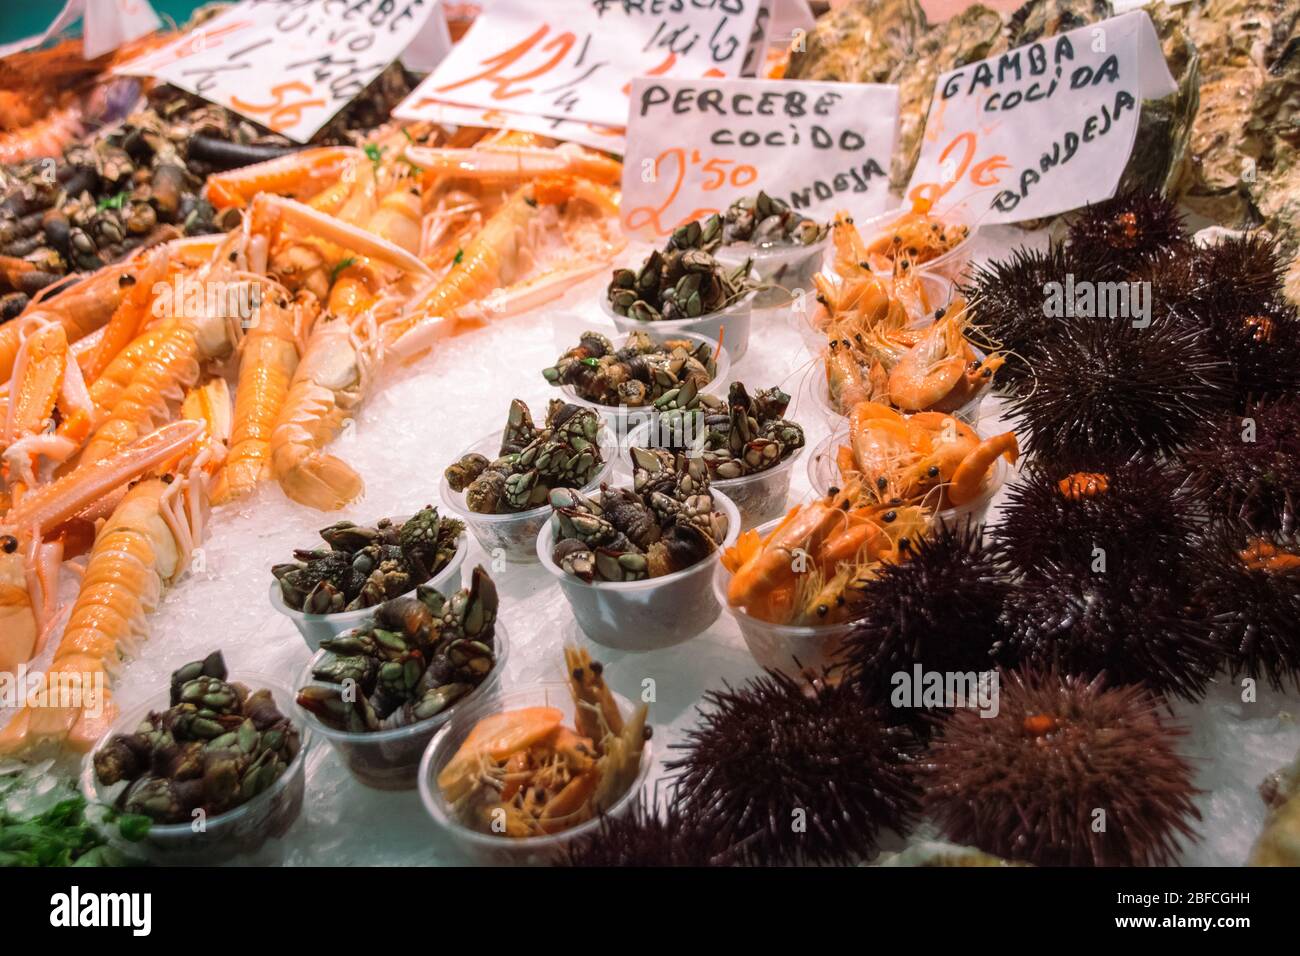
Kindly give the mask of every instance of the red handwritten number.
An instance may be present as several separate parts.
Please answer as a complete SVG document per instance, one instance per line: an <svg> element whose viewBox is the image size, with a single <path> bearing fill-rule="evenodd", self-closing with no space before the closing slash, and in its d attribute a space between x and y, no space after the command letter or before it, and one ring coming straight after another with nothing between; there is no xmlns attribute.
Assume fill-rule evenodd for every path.
<svg viewBox="0 0 1300 956"><path fill-rule="evenodd" d="M950 155L960 150L960 158L957 162L954 173L941 183L920 183L910 191L909 198L915 203L922 203L932 207L969 173L971 182L982 187L997 185L1000 181L997 171L1010 167L1004 155L998 154L974 163L978 145L976 134L967 130L953 138L939 155L938 164L941 168L949 164Z"/></svg>
<svg viewBox="0 0 1300 956"><path fill-rule="evenodd" d="M713 157L702 161L698 150L692 150L689 161L684 147L671 147L664 150L655 158L653 166L655 181L665 181L669 183L667 195L659 205L645 205L633 208L626 213L624 221L629 230L636 231L648 227L658 236L667 235L679 226L720 211L715 207L696 208L666 228L663 223L663 216L676 200L684 184L689 166L698 166L707 177L700 185L700 190L708 192L715 191L729 184L734 188L742 188L758 179L758 171L750 164L734 164L735 160ZM666 177L662 175L666 163L672 162L673 174Z"/></svg>

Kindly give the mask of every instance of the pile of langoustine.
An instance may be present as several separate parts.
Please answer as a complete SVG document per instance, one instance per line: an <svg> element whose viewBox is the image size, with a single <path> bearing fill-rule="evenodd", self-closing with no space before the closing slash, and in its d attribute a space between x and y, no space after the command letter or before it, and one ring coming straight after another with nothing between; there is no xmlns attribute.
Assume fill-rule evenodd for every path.
<svg viewBox="0 0 1300 956"><path fill-rule="evenodd" d="M144 637L161 590L183 576L210 520L210 507L246 495L263 479L274 479L292 501L323 510L340 509L364 490L357 472L325 449L363 400L385 363L412 361L449 335L531 307L605 267L622 246L617 230L619 162L579 148L552 145L527 134L460 130L442 146L417 146L396 126L361 148L321 147L209 178L206 197L218 208L242 208L241 226L227 234L176 239L99 270L53 295L37 296L21 316L0 327L0 540L0 671L12 672L60 633L46 680L111 678ZM110 697L105 707L22 708L0 733L0 753L63 746L85 750L115 716ZM80 579L76 599L58 608L59 576L68 571Z"/></svg>

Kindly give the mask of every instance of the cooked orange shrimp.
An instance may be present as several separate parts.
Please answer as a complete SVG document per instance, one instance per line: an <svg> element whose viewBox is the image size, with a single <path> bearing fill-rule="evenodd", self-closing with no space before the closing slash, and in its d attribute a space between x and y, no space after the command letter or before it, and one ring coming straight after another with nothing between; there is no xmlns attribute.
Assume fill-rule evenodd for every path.
<svg viewBox="0 0 1300 956"><path fill-rule="evenodd" d="M249 330L242 347L230 452L214 486L213 501L219 503L248 494L269 471L271 437L276 420L282 409L299 362L297 343L300 333L314 324L320 306L310 293L302 292L291 307L274 296L264 297L255 325Z"/></svg>

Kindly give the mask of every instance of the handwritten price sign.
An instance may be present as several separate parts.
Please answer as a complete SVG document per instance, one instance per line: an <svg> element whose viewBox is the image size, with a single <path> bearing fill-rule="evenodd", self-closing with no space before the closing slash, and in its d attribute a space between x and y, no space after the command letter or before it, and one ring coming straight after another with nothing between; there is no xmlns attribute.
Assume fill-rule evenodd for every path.
<svg viewBox="0 0 1300 956"><path fill-rule="evenodd" d="M863 217L884 210L888 197L888 170L897 132L899 94L896 86L759 80L664 80L641 78L633 81L623 178L623 227L628 233L653 242L685 222L723 210L737 197L763 190L814 218L829 219L837 209L846 208Z"/></svg>
<svg viewBox="0 0 1300 956"><path fill-rule="evenodd" d="M68 0L56 18L44 33L0 47L0 58L38 46L59 34L78 20L83 18L83 54L88 59L94 59L159 28L162 22L147 0Z"/></svg>
<svg viewBox="0 0 1300 956"><path fill-rule="evenodd" d="M298 142L306 142L409 46L426 26L437 4L431 0L245 0L164 48L122 66L117 72L157 77L246 116Z"/></svg>
<svg viewBox="0 0 1300 956"><path fill-rule="evenodd" d="M626 146L623 127L612 127L495 109L484 109L446 104L432 104L421 108L415 115L407 115L399 108L392 114L399 119L420 119L446 126L465 126L515 130L533 133L550 138L577 143L593 148L619 154L623 153Z"/></svg>
<svg viewBox="0 0 1300 956"><path fill-rule="evenodd" d="M629 85L633 76L726 77L741 74L760 4L758 0L552 0L493 0L450 54L399 108L405 118L431 118L422 111L443 103L551 117L606 126L622 126L627 117Z"/></svg>
<svg viewBox="0 0 1300 956"><path fill-rule="evenodd" d="M1112 197L1133 147L1142 101L1169 95L1176 89L1148 14L1136 11L1040 41L941 75L937 81L919 159L906 194L910 200L927 200L942 208L966 201L988 212L980 222L1005 223L1046 217Z"/></svg>

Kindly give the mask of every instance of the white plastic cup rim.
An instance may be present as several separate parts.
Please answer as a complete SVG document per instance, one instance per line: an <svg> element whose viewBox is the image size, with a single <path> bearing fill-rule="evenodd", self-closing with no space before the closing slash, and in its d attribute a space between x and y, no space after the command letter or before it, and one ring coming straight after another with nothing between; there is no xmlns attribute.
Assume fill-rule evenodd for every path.
<svg viewBox="0 0 1300 956"><path fill-rule="evenodd" d="M725 345L720 345L716 339L693 332L674 332L663 327L672 326L672 322L641 322L652 339L658 342L673 338L682 338L707 343L712 347L715 357L715 376L700 390L709 394L721 394L722 387L726 385L731 363L729 351ZM572 385L561 385L560 389L566 401L575 404L592 409L607 417L624 418L631 415L643 415L651 417L661 413L652 404L637 406L601 404L580 396Z"/></svg>
<svg viewBox="0 0 1300 956"><path fill-rule="evenodd" d="M566 572L552 560L553 540L552 522L548 520L543 526L537 537L537 555L543 567L554 577L564 583L582 588L604 591L627 592L651 589L674 582L699 571L702 566L719 561L722 550L733 545L740 535L741 517L737 506L723 493L710 486L716 506L721 508L728 517L728 528L723 544L700 562L668 575L625 582L596 581L588 582Z"/></svg>
<svg viewBox="0 0 1300 956"><path fill-rule="evenodd" d="M253 813L287 787L302 764L314 739L312 728L294 719L294 693L280 681L258 672L229 672L226 682L243 684L252 692L263 689L271 690L281 714L295 723L300 735L300 750L283 772L268 788L237 807L206 819L207 830L225 826ZM171 707L169 690L153 696L149 700L119 714L118 718L85 757L81 778L81 791L89 802L113 803L107 794L115 788L122 786L122 782L109 786L99 784L95 773L93 756L103 743L117 734L134 731L150 711L164 711ZM146 839L154 839L165 842L194 835L192 822L173 824L151 823Z"/></svg>
<svg viewBox="0 0 1300 956"><path fill-rule="evenodd" d="M558 833L518 838L483 833L465 825L448 813L435 779L442 766L434 767L434 759L444 735L449 734L452 728L450 722L439 730L422 755L417 780L417 789L426 811L435 824L460 840L486 849L516 851L522 854L532 850L550 850L598 830L601 824L601 814ZM546 680L526 689L507 692L499 697L492 713L504 713L527 706L536 706L536 695L563 694L562 700L568 700L570 692L567 683ZM653 763L653 737L645 742L637 775L628 790L603 811L606 816L618 816L632 799L636 799L640 793ZM622 713L631 713L632 703L621 695L611 692Z"/></svg>
<svg viewBox="0 0 1300 956"><path fill-rule="evenodd" d="M729 479L711 477L711 488L720 490L725 496L727 488L743 488L751 484L758 483L765 479L769 480L782 472L791 468L807 447L805 443L771 467L751 474ZM627 440L628 448L637 447L645 447L644 440L654 422L643 422L633 429Z"/></svg>
<svg viewBox="0 0 1300 956"><path fill-rule="evenodd" d="M719 246L715 257L723 262L723 257L737 264L748 258L754 260L756 270L760 263L764 264L773 261L795 260L811 254L824 252L829 246L832 238L829 228L824 236L814 243L806 244L783 242L760 245L747 241L737 241Z"/></svg>
<svg viewBox="0 0 1300 956"><path fill-rule="evenodd" d="M326 739L356 746L378 745L428 732L449 722L459 706L481 698L485 691L498 684L509 654L510 644L507 631L499 617L494 624L494 667L475 688L437 714L404 726L377 731L353 732L330 727L296 701L296 692L293 697L294 707L302 721ZM312 670L329 652L322 650L317 652L298 675L299 688L314 684L329 684L312 678Z"/></svg>
<svg viewBox="0 0 1300 956"><path fill-rule="evenodd" d="M352 629L374 613L374 606L370 607L324 614L312 614L292 609L285 603L279 582L273 578L270 587L269 596L273 608L294 622L301 629L304 624L325 623L342 626L344 631ZM468 534L463 530L457 540L457 547L448 563L434 576L396 597L413 596L419 587L432 587L439 591L452 577L460 572L468 553Z"/></svg>
<svg viewBox="0 0 1300 956"><path fill-rule="evenodd" d="M537 518L549 511L550 505L546 503L524 511L497 513L480 513L469 510L464 504L464 492L453 492L443 472L440 485L440 497L446 508L468 524L503 524ZM594 478L579 490L585 493L596 488L610 477L620 450L617 441L610 433L608 425L603 421L598 436L603 460ZM469 453L480 452L481 448L491 442L496 450L493 454L485 456L492 460L497 458L504 429L484 437L466 448L455 458L456 462ZM588 407L597 407L585 402L573 401Z"/></svg>

